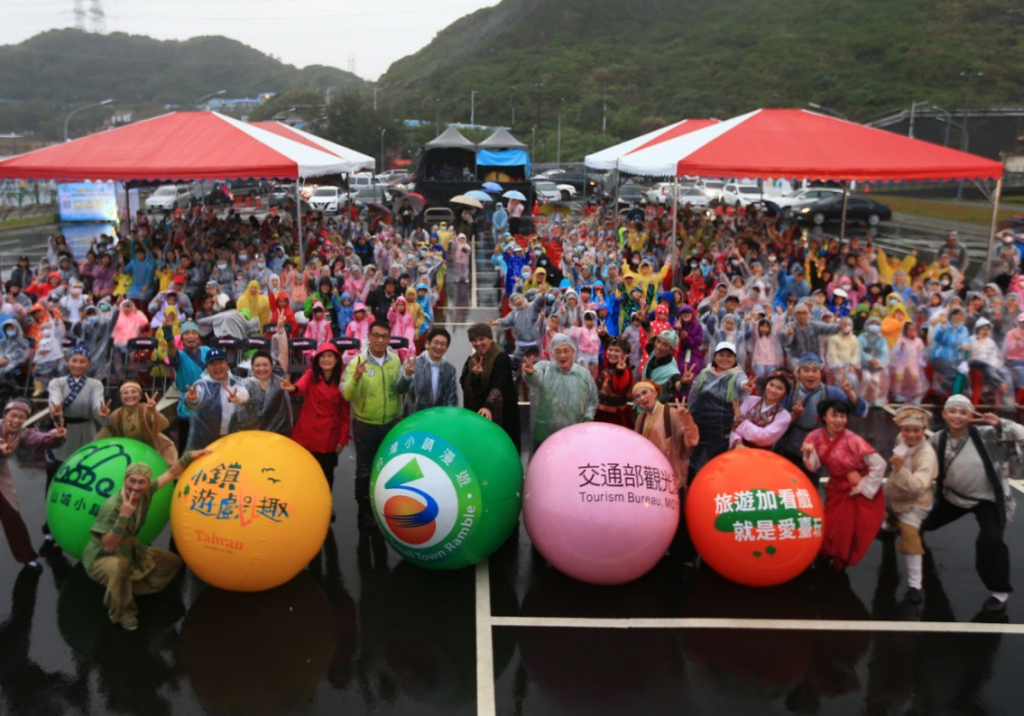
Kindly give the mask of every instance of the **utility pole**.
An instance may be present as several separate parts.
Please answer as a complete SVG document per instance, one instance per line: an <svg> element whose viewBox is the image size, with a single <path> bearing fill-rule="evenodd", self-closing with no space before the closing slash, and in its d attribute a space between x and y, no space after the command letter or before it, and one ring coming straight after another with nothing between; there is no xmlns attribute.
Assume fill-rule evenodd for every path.
<svg viewBox="0 0 1024 716"><path fill-rule="evenodd" d="M914 138L914 131L916 111L916 107L920 105L927 105L931 100L926 100L924 101L912 101L912 104L910 112L909 122L908 137Z"/></svg>
<svg viewBox="0 0 1024 716"><path fill-rule="evenodd" d="M375 87L373 90L373 108L375 112L378 110L378 93L379 89Z"/></svg>
<svg viewBox="0 0 1024 716"><path fill-rule="evenodd" d="M607 95L603 95L603 100L602 130L602 134L606 133L607 127Z"/></svg>
<svg viewBox="0 0 1024 716"><path fill-rule="evenodd" d="M963 71L958 74L967 80L967 85L965 89L965 95L962 112L962 128L963 132L961 142L961 150L966 152L969 148L968 113L969 107L973 99L974 80L980 77L985 73L978 71ZM961 179L958 183L957 200L963 199L963 182Z"/></svg>
<svg viewBox="0 0 1024 716"><path fill-rule="evenodd" d="M436 136L440 136L440 99L436 97L435 101L436 107L436 119L435 124Z"/></svg>
<svg viewBox="0 0 1024 716"><path fill-rule="evenodd" d="M536 121L536 127L541 127L541 93L542 85L539 83L534 84L535 94L535 101L537 114Z"/></svg>
<svg viewBox="0 0 1024 716"><path fill-rule="evenodd" d="M385 147L384 142L385 138L386 128L380 128L380 147L381 167L380 171L383 172L385 169Z"/></svg>
<svg viewBox="0 0 1024 716"><path fill-rule="evenodd" d="M480 92L477 90L471 90L471 112L470 125L475 127L475 95Z"/></svg>
<svg viewBox="0 0 1024 716"><path fill-rule="evenodd" d="M536 161L536 132L537 128L535 125L532 129L532 142L531 161Z"/></svg>
<svg viewBox="0 0 1024 716"><path fill-rule="evenodd" d="M560 98L559 100L557 133L556 164L559 169L561 168L561 138L562 114L564 98Z"/></svg>
<svg viewBox="0 0 1024 716"><path fill-rule="evenodd" d="M515 127L515 87L510 85L508 88L510 93L509 96L509 103L511 111L511 128L514 129Z"/></svg>

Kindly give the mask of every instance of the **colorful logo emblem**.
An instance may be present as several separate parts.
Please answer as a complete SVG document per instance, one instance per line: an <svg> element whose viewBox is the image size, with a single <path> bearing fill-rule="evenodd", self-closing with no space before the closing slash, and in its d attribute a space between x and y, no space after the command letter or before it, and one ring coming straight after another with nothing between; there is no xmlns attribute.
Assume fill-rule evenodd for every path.
<svg viewBox="0 0 1024 716"><path fill-rule="evenodd" d="M449 444L436 436L418 432L404 435L384 447L375 464L372 495L379 522L393 546L409 559L427 562L442 561L457 551L460 544L469 536L480 512L481 499L476 481L472 478L465 460L454 451Z"/></svg>

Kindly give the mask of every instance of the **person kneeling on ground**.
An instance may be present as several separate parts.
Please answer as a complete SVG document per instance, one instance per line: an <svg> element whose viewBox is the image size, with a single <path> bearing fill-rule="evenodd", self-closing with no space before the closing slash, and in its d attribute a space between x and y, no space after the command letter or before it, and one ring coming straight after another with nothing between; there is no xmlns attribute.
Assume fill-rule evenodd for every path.
<svg viewBox="0 0 1024 716"><path fill-rule="evenodd" d="M152 479L152 470L146 463L136 462L126 468L124 488L105 500L91 529L92 539L85 549L82 562L90 578L106 586L104 599L111 621L130 631L138 628L138 610L134 596L160 592L173 580L183 565L181 558L166 550L141 545L137 536L145 522L151 502L157 491L179 476L193 459L210 454L210 450L198 450L186 454L155 480Z"/></svg>

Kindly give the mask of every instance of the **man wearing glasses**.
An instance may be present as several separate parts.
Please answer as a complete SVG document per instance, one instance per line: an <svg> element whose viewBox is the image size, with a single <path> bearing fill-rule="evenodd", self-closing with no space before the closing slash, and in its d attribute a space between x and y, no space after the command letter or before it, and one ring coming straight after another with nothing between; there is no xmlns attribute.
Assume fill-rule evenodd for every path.
<svg viewBox="0 0 1024 716"><path fill-rule="evenodd" d="M373 527L375 522L369 500L369 484L373 458L385 437L398 420L401 402L397 390L398 377L402 366L399 357L389 348L390 323L379 319L374 321L368 331L368 347L347 365L342 382L342 396L351 403L353 420L353 434L356 452L355 491L360 526Z"/></svg>

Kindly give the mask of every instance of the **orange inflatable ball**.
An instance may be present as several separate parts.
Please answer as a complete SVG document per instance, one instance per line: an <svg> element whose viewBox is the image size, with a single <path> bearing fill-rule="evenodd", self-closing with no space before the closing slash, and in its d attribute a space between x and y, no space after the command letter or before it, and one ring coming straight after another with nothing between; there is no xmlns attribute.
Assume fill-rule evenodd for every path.
<svg viewBox="0 0 1024 716"><path fill-rule="evenodd" d="M775 453L757 449L741 449L722 454L710 461L697 475L686 496L685 512L688 531L699 554L716 572L735 582L749 586L760 587L782 584L804 572L818 555L822 541L823 504L813 484L798 467Z"/></svg>
<svg viewBox="0 0 1024 716"><path fill-rule="evenodd" d="M174 541L186 566L207 583L226 590L246 592L263 591L286 583L304 569L322 547L329 527L332 499L323 471L308 451L287 437L263 431L245 431L225 436L207 447L214 452L191 463L176 483L171 509L171 524Z"/></svg>

